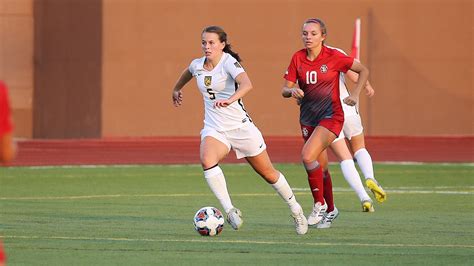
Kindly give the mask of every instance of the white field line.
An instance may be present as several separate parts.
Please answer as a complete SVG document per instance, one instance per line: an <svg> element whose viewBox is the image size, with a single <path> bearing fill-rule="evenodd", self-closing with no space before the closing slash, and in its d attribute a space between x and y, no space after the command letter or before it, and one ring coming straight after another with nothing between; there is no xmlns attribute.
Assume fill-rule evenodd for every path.
<svg viewBox="0 0 474 266"><path fill-rule="evenodd" d="M70 165L48 166L49 165L41 166L13 166L5 168L8 169L14 169L18 168L25 169L36 169L34 170L43 169L50 169L73 168L109 168L107 167L116 168L124 168L147 167L188 167L190 166L199 168L200 164L190 163L192 164L124 164L102 165ZM450 163L448 162L444 163L430 162L428 163L424 162L402 161L382 161L380 162L375 162L376 164L387 165L439 165L446 166L453 165L466 166L470 166L474 167L474 162L460 163ZM225 164L238 165L247 165L247 163L227 163ZM337 165L340 163L334 162L330 162L329 165ZM289 163L292 164L300 164L298 163ZM285 163L277 163L280 164L287 164Z"/></svg>
<svg viewBox="0 0 474 266"><path fill-rule="evenodd" d="M119 194L97 195L82 195L60 196L43 196L21 197L0 197L0 200L72 200L95 199L120 198L134 198L157 197L166 197L170 198L175 197L199 197L212 196L212 193L181 193L177 194ZM386 191L392 194L443 194L466 195L474 195L473 188L469 186L467 187L440 187L438 188L447 189L461 189L469 191L449 190L436 190L438 187L430 187L425 190L419 189L415 190L395 188ZM234 197L260 197L275 196L275 193L237 193L231 195ZM292 188L296 195L302 195L309 194L309 188ZM334 187L333 191L337 193L355 193L349 188Z"/></svg>
<svg viewBox="0 0 474 266"><path fill-rule="evenodd" d="M399 248L468 248L473 249L474 245L450 244L412 244L394 243L390 244L372 243L345 243L337 242L339 243L319 242L305 242L297 241L299 242L283 241L264 241L242 240L224 240L216 238L196 239L154 239L114 238L77 237L59 236L52 236L48 237L40 236L0 236L0 239L26 239L31 240L35 239L46 240L60 240L83 241L105 241L128 242L149 242L164 243L171 242L194 243L219 243L242 244L274 245L288 245L311 246L338 246L361 247L376 247Z"/></svg>

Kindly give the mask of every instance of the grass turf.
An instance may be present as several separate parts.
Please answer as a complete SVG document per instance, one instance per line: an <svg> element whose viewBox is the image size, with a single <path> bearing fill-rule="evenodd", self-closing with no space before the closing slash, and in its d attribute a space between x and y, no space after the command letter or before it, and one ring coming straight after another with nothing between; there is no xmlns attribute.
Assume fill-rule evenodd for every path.
<svg viewBox="0 0 474 266"><path fill-rule="evenodd" d="M330 229L320 230L311 228L307 235L297 236L287 207L274 191L247 165L222 165L233 202L244 214L244 227L235 232L226 223L223 233L216 237L201 237L193 230L192 218L196 210L207 205L221 207L208 188L199 166L132 166L96 167L0 168L0 229L10 265L115 265L120 264L143 265L197 265L203 263L224 263L228 265L291 265L340 264L344 265L371 264L419 264L436 265L471 264L474 260L474 167L470 164L458 164L396 165L378 164L375 169L379 181L388 192L388 200L382 204L375 203L376 213L362 213L360 203L343 178L337 165L331 165L335 198L340 214ZM296 164L277 164L277 168L285 174L307 214L311 211L312 198L307 186L306 176L301 166Z"/></svg>

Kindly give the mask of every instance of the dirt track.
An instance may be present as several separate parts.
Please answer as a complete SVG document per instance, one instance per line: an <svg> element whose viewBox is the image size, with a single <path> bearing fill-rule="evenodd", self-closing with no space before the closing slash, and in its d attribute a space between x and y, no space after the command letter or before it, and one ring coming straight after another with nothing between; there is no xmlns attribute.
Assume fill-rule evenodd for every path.
<svg viewBox="0 0 474 266"><path fill-rule="evenodd" d="M199 137L166 137L164 138L120 138L93 140L33 140L19 142L19 153L17 159L8 165L15 166L64 165L93 165L116 164L180 164L199 163ZM366 142L374 161L404 161L427 162L474 162L474 137L367 137ZM266 137L268 150L273 162L300 162L300 151L303 143L300 137ZM243 162L235 159L235 154L230 154L224 163ZM334 162L334 157L330 155L330 160Z"/></svg>

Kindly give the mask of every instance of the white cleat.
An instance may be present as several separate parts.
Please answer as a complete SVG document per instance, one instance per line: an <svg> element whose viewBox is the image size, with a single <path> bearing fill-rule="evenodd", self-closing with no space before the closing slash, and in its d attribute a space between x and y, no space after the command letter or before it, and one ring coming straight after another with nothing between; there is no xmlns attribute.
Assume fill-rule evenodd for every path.
<svg viewBox="0 0 474 266"><path fill-rule="evenodd" d="M296 233L299 235L303 235L307 233L308 229L308 223L306 218L303 213L302 208L298 213L294 214L292 214L292 218L293 217L296 229Z"/></svg>
<svg viewBox="0 0 474 266"><path fill-rule="evenodd" d="M326 213L327 208L327 204L325 202L322 206L320 202L318 202L314 204L312 212L308 217L307 221L308 223L308 225L315 225L319 223L323 218L325 211Z"/></svg>
<svg viewBox="0 0 474 266"><path fill-rule="evenodd" d="M242 226L243 222L242 218L242 214L240 210L236 208L232 208L227 214L227 222L231 225L234 230L237 230Z"/></svg>
<svg viewBox="0 0 474 266"><path fill-rule="evenodd" d="M339 214L339 212L337 208L335 206L333 211L328 213L324 213L324 217L322 221L317 224L316 227L319 229L330 228L334 219L336 219Z"/></svg>

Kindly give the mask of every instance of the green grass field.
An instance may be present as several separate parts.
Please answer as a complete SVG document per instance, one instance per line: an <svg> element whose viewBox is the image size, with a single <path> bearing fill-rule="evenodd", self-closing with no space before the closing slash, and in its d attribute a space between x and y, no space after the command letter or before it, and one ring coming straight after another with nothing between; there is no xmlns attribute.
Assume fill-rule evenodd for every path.
<svg viewBox="0 0 474 266"><path fill-rule="evenodd" d="M274 191L247 165L222 165L233 202L244 214L244 227L234 232L227 223L221 235L214 237L202 237L193 230L192 219L196 210L206 205L221 207L208 188L199 166L130 166L96 167L0 168L0 231L8 257L8 265L255 265L370 265L379 264L474 265L474 166L470 164L452 164L400 165L376 164L376 173L379 180L388 192L388 200L382 204L375 204L376 213L363 213L357 198L343 178L337 165L331 165L336 204L341 213L330 229L310 229L307 235L297 236L287 207ZM306 213L310 213L312 201L303 168L298 164L277 164L277 168L286 175Z"/></svg>

